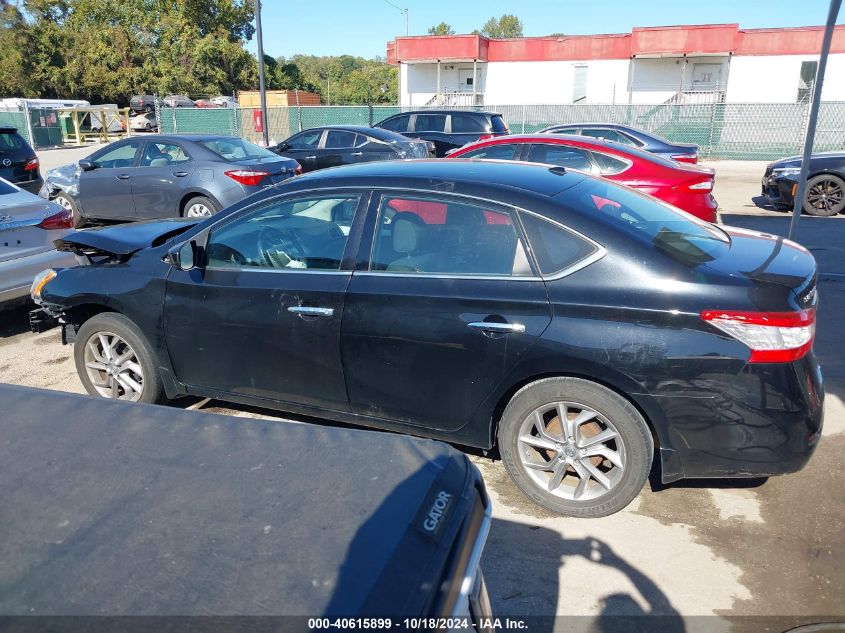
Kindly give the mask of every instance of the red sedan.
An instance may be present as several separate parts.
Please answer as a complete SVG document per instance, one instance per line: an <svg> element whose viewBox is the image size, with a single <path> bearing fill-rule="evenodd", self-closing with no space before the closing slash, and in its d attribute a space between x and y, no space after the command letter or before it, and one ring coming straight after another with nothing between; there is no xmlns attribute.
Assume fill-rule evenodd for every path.
<svg viewBox="0 0 845 633"><path fill-rule="evenodd" d="M467 145L450 154L446 158L468 158L514 160L550 164L602 176L613 181L651 195L706 221L716 222L717 203L712 194L715 176L714 170L695 165L678 163L634 148L583 136L536 134L500 136Z"/></svg>

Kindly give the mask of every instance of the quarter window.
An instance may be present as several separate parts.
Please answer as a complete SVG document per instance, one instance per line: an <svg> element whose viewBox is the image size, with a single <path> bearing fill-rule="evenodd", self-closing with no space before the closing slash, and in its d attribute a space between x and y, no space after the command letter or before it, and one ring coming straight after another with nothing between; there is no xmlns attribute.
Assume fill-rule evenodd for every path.
<svg viewBox="0 0 845 633"><path fill-rule="evenodd" d="M587 257L596 250L595 246L571 231L558 224L530 213L521 212L520 216L526 231L530 245L543 275L553 275L565 270Z"/></svg>
<svg viewBox="0 0 845 633"><path fill-rule="evenodd" d="M242 216L212 232L206 247L208 265L214 267L247 267L259 269L276 269L339 270L350 228L359 202L359 196L342 197L318 197L283 201Z"/></svg>
<svg viewBox="0 0 845 633"><path fill-rule="evenodd" d="M378 227L371 270L401 273L422 273L462 275L530 276L532 273L525 250L510 211L488 209L477 205L432 198L384 197L381 202Z"/></svg>
<svg viewBox="0 0 845 633"><path fill-rule="evenodd" d="M621 159L598 152L590 152L598 168L598 172L602 175L611 175L618 174L624 171L629 167L629 163Z"/></svg>
<svg viewBox="0 0 845 633"><path fill-rule="evenodd" d="M118 168L133 167L135 156L140 146L140 141L132 141L118 147L112 148L101 154L95 160L96 164L101 168Z"/></svg>
<svg viewBox="0 0 845 633"><path fill-rule="evenodd" d="M543 163L589 172L592 168L592 164L589 158L589 153L585 150L578 148L563 145L541 144L531 145L527 159L530 162Z"/></svg>

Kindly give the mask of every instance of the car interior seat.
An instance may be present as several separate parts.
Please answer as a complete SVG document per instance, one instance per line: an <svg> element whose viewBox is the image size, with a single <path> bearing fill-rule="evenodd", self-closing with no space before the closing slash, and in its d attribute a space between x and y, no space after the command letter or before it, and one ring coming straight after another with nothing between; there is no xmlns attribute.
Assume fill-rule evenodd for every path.
<svg viewBox="0 0 845 633"><path fill-rule="evenodd" d="M392 238L392 247L395 253L402 256L387 265L387 271L413 271L418 272L433 271L435 256L429 252L423 252L425 237L426 226L415 213L401 212L394 215L391 222Z"/></svg>

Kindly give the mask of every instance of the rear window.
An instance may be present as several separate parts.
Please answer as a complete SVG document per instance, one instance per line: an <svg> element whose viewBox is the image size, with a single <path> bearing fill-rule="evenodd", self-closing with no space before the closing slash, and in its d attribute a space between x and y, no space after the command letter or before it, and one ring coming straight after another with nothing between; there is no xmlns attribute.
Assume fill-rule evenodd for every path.
<svg viewBox="0 0 845 633"><path fill-rule="evenodd" d="M486 126L486 121L475 116L464 114L451 114L451 133L483 133L487 131Z"/></svg>
<svg viewBox="0 0 845 633"><path fill-rule="evenodd" d="M714 260L730 248L730 240L724 232L715 226L674 208L660 201L603 180L588 178L557 196L558 200L564 205L592 217L665 255L679 262L692 267Z"/></svg>
<svg viewBox="0 0 845 633"><path fill-rule="evenodd" d="M14 151L26 149L27 145L23 138L17 132L0 132L0 152Z"/></svg>
<svg viewBox="0 0 845 633"><path fill-rule="evenodd" d="M377 124L377 127L391 131L398 132L404 132L408 131L410 115L402 115L385 120Z"/></svg>
<svg viewBox="0 0 845 633"><path fill-rule="evenodd" d="M503 119L500 115L495 115L491 117L492 129L493 133L505 133L510 132L506 124Z"/></svg>
<svg viewBox="0 0 845 633"><path fill-rule="evenodd" d="M224 139L219 139L203 141L197 143L226 160L235 161L250 159L273 158L277 157L277 155L263 148L242 139L228 138Z"/></svg>

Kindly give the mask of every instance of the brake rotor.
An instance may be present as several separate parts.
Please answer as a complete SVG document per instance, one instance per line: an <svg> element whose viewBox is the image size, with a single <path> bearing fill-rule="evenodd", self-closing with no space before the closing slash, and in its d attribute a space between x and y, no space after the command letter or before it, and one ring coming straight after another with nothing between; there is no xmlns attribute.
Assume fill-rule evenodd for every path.
<svg viewBox="0 0 845 633"><path fill-rule="evenodd" d="M580 425L580 436L588 438L597 435L602 431L601 427L596 421L591 421ZM546 426L546 430L550 435L555 436L563 437L563 430L560 421L559 416L556 415ZM594 456L589 458L593 466L597 467L602 463L603 459L601 456ZM544 451L547 460L554 459L554 453L550 451ZM577 413L569 413L569 419L571 420L577 417Z"/></svg>

